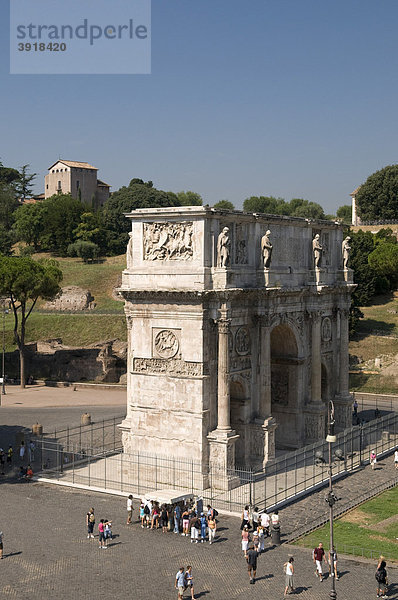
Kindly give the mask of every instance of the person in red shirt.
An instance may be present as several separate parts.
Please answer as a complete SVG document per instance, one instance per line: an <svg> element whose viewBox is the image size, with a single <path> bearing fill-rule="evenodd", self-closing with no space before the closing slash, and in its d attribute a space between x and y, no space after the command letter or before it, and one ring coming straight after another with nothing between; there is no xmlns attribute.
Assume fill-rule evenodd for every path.
<svg viewBox="0 0 398 600"><path fill-rule="evenodd" d="M316 568L315 575L318 576L319 574L319 578L321 582L323 581L323 577L322 562L324 559L326 563L326 559L325 552L322 543L319 543L318 547L314 549L313 554L313 558L315 565L316 563Z"/></svg>

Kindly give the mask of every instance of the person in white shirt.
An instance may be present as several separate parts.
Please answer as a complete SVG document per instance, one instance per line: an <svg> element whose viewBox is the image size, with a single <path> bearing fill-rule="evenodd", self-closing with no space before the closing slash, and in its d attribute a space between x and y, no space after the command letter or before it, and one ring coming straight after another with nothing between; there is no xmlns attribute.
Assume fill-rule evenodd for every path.
<svg viewBox="0 0 398 600"><path fill-rule="evenodd" d="M267 537L269 536L270 518L269 514L266 512L265 512L261 514L261 525L264 531L264 535Z"/></svg>
<svg viewBox="0 0 398 600"><path fill-rule="evenodd" d="M294 566L293 567L294 558L290 556L288 562L284 563L285 575L286 575L285 582L285 586L284 595L288 595L289 586L291 589L293 593L294 591L294 580L293 582Z"/></svg>
<svg viewBox="0 0 398 600"><path fill-rule="evenodd" d="M398 469L398 449L396 449L394 455L394 459L395 469Z"/></svg>
<svg viewBox="0 0 398 600"><path fill-rule="evenodd" d="M131 524L132 522L133 504L133 496L130 494L127 500L127 514L128 512L127 519L127 525Z"/></svg>

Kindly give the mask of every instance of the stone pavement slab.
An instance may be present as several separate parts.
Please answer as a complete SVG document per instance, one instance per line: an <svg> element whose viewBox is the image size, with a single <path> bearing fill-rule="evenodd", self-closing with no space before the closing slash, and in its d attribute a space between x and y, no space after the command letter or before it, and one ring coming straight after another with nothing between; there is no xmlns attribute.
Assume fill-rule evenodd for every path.
<svg viewBox="0 0 398 600"><path fill-rule="evenodd" d="M247 598L258 600L283 598L284 578L282 566L291 551L295 558L297 595L303 600L320 600L329 598L330 585L327 579L322 583L315 579L311 551L284 545L276 549L269 548L258 560L258 581L254 586L249 584L246 565L240 546L239 519L220 515L218 539L212 546L205 544L191 544L189 539L172 533L142 529L138 523L126 526L126 502L123 498L61 488L37 483L6 482L0 484L1 509L0 528L4 533L5 560L0 561L0 597L22 600L56 599L63 600L96 598L126 600L165 600L178 598L174 588L174 577L180 565L192 564L197 598L224 600ZM340 556L341 579L337 583L337 596L339 600L362 600L375 597L374 565L346 559ZM104 518L112 519L115 538L107 550L99 550L97 540L86 540L85 513L90 506L94 506L97 519ZM398 570L389 568L389 577L397 591ZM395 591L390 597L397 598Z"/></svg>

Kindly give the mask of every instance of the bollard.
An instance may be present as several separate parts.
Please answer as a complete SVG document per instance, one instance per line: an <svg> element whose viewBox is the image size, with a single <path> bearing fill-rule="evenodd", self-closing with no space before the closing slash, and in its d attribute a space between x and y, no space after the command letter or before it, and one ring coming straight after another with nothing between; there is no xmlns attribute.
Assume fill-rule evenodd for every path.
<svg viewBox="0 0 398 600"><path fill-rule="evenodd" d="M276 546L281 544L280 535L280 525L278 524L273 524L271 528L271 537L273 545L275 545Z"/></svg>
<svg viewBox="0 0 398 600"><path fill-rule="evenodd" d="M91 423L91 415L88 413L83 413L81 417L81 425L90 425Z"/></svg>
<svg viewBox="0 0 398 600"><path fill-rule="evenodd" d="M41 436L43 433L43 426L37 422L32 427L32 434L35 436Z"/></svg>

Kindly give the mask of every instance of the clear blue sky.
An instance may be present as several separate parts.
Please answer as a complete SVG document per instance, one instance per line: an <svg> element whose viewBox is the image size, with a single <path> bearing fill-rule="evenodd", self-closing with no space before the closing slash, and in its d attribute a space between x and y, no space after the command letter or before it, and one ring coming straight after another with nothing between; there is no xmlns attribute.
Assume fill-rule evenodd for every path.
<svg viewBox="0 0 398 600"><path fill-rule="evenodd" d="M99 176L116 190L134 177L153 180L157 188L175 191L193 189L211 204L225 197L239 208L249 195L274 195L286 198L303 197L320 203L328 214L349 201L349 193L375 170L398 161L397 79L398 43L398 2L394 0L188 0L152 0L152 75L75 76L9 75L8 1L2 0L0 7L0 105L1 109L0 156L5 165L17 167L27 162L39 175L36 191L43 191L45 170L59 157L90 162L99 168Z"/></svg>

